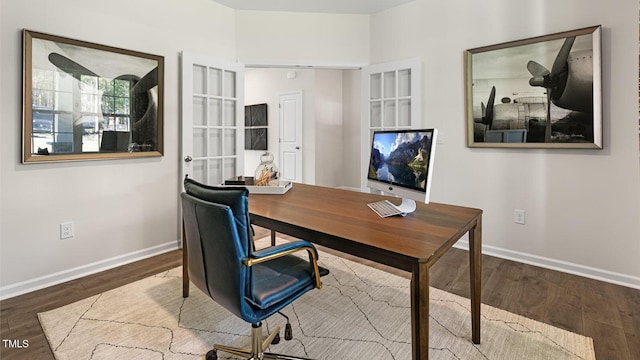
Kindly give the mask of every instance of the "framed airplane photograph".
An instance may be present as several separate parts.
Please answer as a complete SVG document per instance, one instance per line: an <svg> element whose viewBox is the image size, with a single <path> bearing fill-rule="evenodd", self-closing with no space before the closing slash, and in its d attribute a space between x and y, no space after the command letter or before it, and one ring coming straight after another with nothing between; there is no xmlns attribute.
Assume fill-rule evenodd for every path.
<svg viewBox="0 0 640 360"><path fill-rule="evenodd" d="M465 51L465 93L467 145L471 147L535 148L602 149L601 34L600 25L586 28L477 48Z"/></svg>
<svg viewBox="0 0 640 360"><path fill-rule="evenodd" d="M24 29L23 34L23 136L22 163L31 163L163 156L163 123L164 57L36 32Z"/></svg>

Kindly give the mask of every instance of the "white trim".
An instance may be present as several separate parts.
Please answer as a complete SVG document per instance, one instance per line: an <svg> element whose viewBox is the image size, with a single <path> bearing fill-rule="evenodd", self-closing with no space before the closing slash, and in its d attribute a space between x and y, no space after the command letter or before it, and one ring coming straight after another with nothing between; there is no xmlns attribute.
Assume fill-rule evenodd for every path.
<svg viewBox="0 0 640 360"><path fill-rule="evenodd" d="M175 250L180 248L180 241L172 241L163 244L107 259L51 274L9 285L0 288L0 300L2 300L69 281L127 264L171 251Z"/></svg>
<svg viewBox="0 0 640 360"><path fill-rule="evenodd" d="M249 63L245 61L243 66L248 69L253 68L269 68L300 69L315 69L350 70L359 70L368 64L360 63L318 63L314 62L310 63L281 62L265 61L253 61Z"/></svg>
<svg viewBox="0 0 640 360"><path fill-rule="evenodd" d="M602 281L631 288L640 289L640 277L638 277L582 265L555 259L534 255L487 245L482 245L482 254L510 260L540 267L554 270L588 278ZM469 249L468 240L460 240L453 246L465 250Z"/></svg>

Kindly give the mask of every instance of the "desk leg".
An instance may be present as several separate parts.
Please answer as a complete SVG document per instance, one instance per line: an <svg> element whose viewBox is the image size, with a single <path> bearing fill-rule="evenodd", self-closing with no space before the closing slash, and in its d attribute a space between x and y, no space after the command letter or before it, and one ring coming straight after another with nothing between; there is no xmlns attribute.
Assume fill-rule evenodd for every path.
<svg viewBox="0 0 640 360"><path fill-rule="evenodd" d="M271 246L275 246L276 244L276 231L272 230L271 231Z"/></svg>
<svg viewBox="0 0 640 360"><path fill-rule="evenodd" d="M182 243L183 259L182 263L183 271L183 298L189 297L189 281L188 266L187 245L185 231L184 223L183 222L182 233Z"/></svg>
<svg viewBox="0 0 640 360"><path fill-rule="evenodd" d="M472 327L472 342L479 345L481 340L480 331L480 319L481 297L481 268L481 256L482 238L481 234L482 230L482 221L480 216L477 221L476 226L469 231L469 249L470 271L470 289L471 305Z"/></svg>
<svg viewBox="0 0 640 360"><path fill-rule="evenodd" d="M411 280L411 316L412 338L412 360L424 360L428 359L429 345L429 269L426 263L417 263L414 267Z"/></svg>

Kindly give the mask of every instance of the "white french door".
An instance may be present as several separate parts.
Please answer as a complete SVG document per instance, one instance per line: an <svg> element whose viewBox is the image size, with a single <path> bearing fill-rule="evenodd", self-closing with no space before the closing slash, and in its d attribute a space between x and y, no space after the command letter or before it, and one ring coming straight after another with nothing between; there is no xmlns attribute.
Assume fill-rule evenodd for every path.
<svg viewBox="0 0 640 360"><path fill-rule="evenodd" d="M361 169L361 188L365 191L372 137L375 130L385 130L408 129L424 126L425 122L421 118L422 68L420 59L410 59L367 66L363 68L361 77L362 111L361 142L362 146Z"/></svg>
<svg viewBox="0 0 640 360"><path fill-rule="evenodd" d="M219 185L225 180L242 174L244 170L244 66L241 64L183 52L181 56L181 113L182 147L182 180L186 175L195 180L212 185Z"/></svg>

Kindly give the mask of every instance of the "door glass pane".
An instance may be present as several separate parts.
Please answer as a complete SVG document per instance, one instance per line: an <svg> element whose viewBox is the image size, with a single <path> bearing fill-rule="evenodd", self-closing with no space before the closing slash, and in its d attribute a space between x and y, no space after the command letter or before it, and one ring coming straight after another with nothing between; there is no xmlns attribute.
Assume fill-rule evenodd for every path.
<svg viewBox="0 0 640 360"><path fill-rule="evenodd" d="M232 100L224 100L224 125L227 126L235 126L236 124L236 101Z"/></svg>
<svg viewBox="0 0 640 360"><path fill-rule="evenodd" d="M381 102L379 101L373 101L370 105L370 127L375 128L381 127Z"/></svg>
<svg viewBox="0 0 640 360"><path fill-rule="evenodd" d="M212 96L222 96L222 70L215 68L209 68L209 90L208 94Z"/></svg>
<svg viewBox="0 0 640 360"><path fill-rule="evenodd" d="M230 159L225 159L223 160L224 166L224 175L226 179L224 180L240 175L236 173L236 161L235 157Z"/></svg>
<svg viewBox="0 0 640 360"><path fill-rule="evenodd" d="M396 79L395 81L396 76L395 71L390 71L392 72L385 72L384 75L384 97L387 98L395 97L396 95Z"/></svg>
<svg viewBox="0 0 640 360"><path fill-rule="evenodd" d="M385 128L388 127L395 127L396 125L396 101L394 100L386 100L388 101L384 101L384 107L383 112L384 110L383 119L383 125Z"/></svg>
<svg viewBox="0 0 640 360"><path fill-rule="evenodd" d="M193 163L193 179L197 181L202 183L206 182L206 165L207 161L202 159L200 160L193 160L192 165Z"/></svg>
<svg viewBox="0 0 640 360"><path fill-rule="evenodd" d="M406 69L398 71L398 96L401 97L411 96L411 69Z"/></svg>
<svg viewBox="0 0 640 360"><path fill-rule="evenodd" d="M210 129L209 136L209 156L222 156L222 130L218 129Z"/></svg>
<svg viewBox="0 0 640 360"><path fill-rule="evenodd" d="M409 127L411 124L411 99L403 99L398 101L398 127Z"/></svg>
<svg viewBox="0 0 640 360"><path fill-rule="evenodd" d="M205 68L206 67L195 65L193 67L193 94L205 94L206 85Z"/></svg>
<svg viewBox="0 0 640 360"><path fill-rule="evenodd" d="M205 101L205 98L193 96L193 125L206 125Z"/></svg>
<svg viewBox="0 0 640 360"><path fill-rule="evenodd" d="M209 159L209 166L208 170L209 176L209 180L208 184L213 185L219 185L223 183L222 164L222 159Z"/></svg>
<svg viewBox="0 0 640 360"><path fill-rule="evenodd" d="M224 96L227 97L235 98L236 96L236 73L232 71L224 71Z"/></svg>
<svg viewBox="0 0 640 360"><path fill-rule="evenodd" d="M232 129L225 129L224 132L224 153L223 155L227 156L236 154L236 130Z"/></svg>
<svg viewBox="0 0 640 360"><path fill-rule="evenodd" d="M222 126L222 109L221 104L222 100L215 98L209 98L209 126Z"/></svg>
<svg viewBox="0 0 640 360"><path fill-rule="evenodd" d="M199 128L193 128L193 147L194 157L203 157L207 156L207 139L206 135L207 129Z"/></svg>
<svg viewBox="0 0 640 360"><path fill-rule="evenodd" d="M370 99L380 99L381 97L381 87L382 89L381 75L380 73L370 74Z"/></svg>

